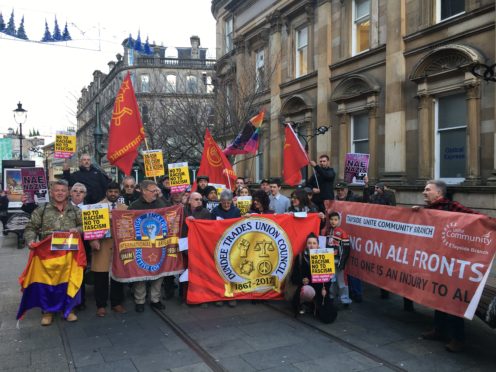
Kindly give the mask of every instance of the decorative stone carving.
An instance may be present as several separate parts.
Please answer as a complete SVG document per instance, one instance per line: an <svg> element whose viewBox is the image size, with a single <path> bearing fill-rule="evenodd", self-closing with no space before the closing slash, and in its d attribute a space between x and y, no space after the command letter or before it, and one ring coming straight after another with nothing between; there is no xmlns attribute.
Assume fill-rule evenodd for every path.
<svg viewBox="0 0 496 372"><path fill-rule="evenodd" d="M410 76L410 80L415 81L457 70L464 70L474 64L483 60L481 55L477 51L470 47L456 44L449 44L444 46L437 48L425 56L418 62Z"/></svg>
<svg viewBox="0 0 496 372"><path fill-rule="evenodd" d="M339 102L363 96L373 95L379 92L380 88L379 84L370 78L363 75L351 75L340 82L334 91L330 99L335 102Z"/></svg>

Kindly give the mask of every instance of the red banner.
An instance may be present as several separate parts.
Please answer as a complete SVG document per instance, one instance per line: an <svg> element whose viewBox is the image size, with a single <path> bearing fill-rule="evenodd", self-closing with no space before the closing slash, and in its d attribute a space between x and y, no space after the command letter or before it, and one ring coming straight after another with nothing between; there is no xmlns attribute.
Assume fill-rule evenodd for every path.
<svg viewBox="0 0 496 372"><path fill-rule="evenodd" d="M189 229L188 238L188 259L189 283L187 301L194 304L206 302L239 299L265 299L282 300L283 280L290 274L294 257L304 249L307 235L311 232L318 234L320 220L316 214L309 214L308 218L296 218L291 215L267 215L218 221L202 220L187 220Z"/></svg>
<svg viewBox="0 0 496 372"><path fill-rule="evenodd" d="M122 282L129 282L155 279L165 276L177 274L184 271L183 257L178 248L178 241L181 230L183 215L183 206L175 206L166 208L147 210L112 210L112 231L114 242L112 269L112 277L116 280Z"/></svg>
<svg viewBox="0 0 496 372"><path fill-rule="evenodd" d="M341 213L341 227L349 234L352 247L347 266L348 273L363 280L427 306L455 315L472 319L488 276L495 253L494 234L496 227L496 220L480 215L424 209L417 211L405 208L348 202L333 201L329 205L331 210Z"/></svg>
<svg viewBox="0 0 496 372"><path fill-rule="evenodd" d="M115 100L109 131L107 158L111 164L120 168L126 175L130 174L133 163L137 156L139 146L145 137L143 125L141 120L139 108L134 91L129 71L122 83Z"/></svg>

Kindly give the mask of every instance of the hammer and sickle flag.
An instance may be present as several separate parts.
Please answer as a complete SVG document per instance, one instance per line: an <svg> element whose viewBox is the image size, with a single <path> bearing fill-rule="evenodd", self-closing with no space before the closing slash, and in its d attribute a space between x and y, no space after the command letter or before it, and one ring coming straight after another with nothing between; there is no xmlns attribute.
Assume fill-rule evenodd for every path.
<svg viewBox="0 0 496 372"><path fill-rule="evenodd" d="M231 189L235 187L235 181L237 177L229 161L211 135L208 129L206 129L204 140L204 147L200 167L198 171L198 176L209 176L209 183L214 183L227 185Z"/></svg>
<svg viewBox="0 0 496 372"><path fill-rule="evenodd" d="M120 88L116 97L110 125L109 132L108 152L107 157L110 163L118 167L128 176L131 171L132 165L138 154L137 149L145 137L139 109L129 73L128 72Z"/></svg>

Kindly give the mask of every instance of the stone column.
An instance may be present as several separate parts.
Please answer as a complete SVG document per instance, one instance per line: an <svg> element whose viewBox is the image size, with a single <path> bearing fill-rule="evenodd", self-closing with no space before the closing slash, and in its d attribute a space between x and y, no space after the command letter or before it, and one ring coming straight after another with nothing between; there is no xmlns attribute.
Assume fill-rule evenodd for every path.
<svg viewBox="0 0 496 372"><path fill-rule="evenodd" d="M478 82L467 86L466 85L467 103L467 114L468 118L467 127L467 158L466 179L464 183L470 185L475 185L480 184L480 91Z"/></svg>
<svg viewBox="0 0 496 372"><path fill-rule="evenodd" d="M315 38L315 56L316 68L318 73L317 78L317 94L316 117L315 123L316 127L331 125L331 121L329 105L330 89L330 72L329 67L331 60L332 48L328 46L331 45L331 1L320 2L316 15L316 23L314 26ZM327 154L331 157L331 129L326 134L317 136L315 140L316 144L316 153L313 158L321 154Z"/></svg>
<svg viewBox="0 0 496 372"><path fill-rule="evenodd" d="M270 166L268 175L271 177L279 177L282 173L282 150L283 128L280 122L281 101L280 94L280 85L282 81L282 74L281 63L277 63L274 67L270 80L270 111L267 113L270 127L268 135L270 137L269 146L269 153L268 157ZM272 58L280 59L282 51L281 36L282 21L280 15L277 14L272 16L270 20L271 26L271 32L269 44L269 53Z"/></svg>
<svg viewBox="0 0 496 372"><path fill-rule="evenodd" d="M374 183L378 179L377 168L377 115L377 109L375 106L370 108L368 112L369 126L368 125L369 133L369 151L370 157L369 162L368 177L370 182Z"/></svg>
<svg viewBox="0 0 496 372"><path fill-rule="evenodd" d="M388 2L387 10L387 32L386 59L386 91L385 114L385 168L384 181L390 184L397 184L406 182L406 128L404 87L406 74L405 69L404 48L403 37L405 34L405 0L400 0L396 1Z"/></svg>
<svg viewBox="0 0 496 372"><path fill-rule="evenodd" d="M434 161L433 157L434 151L434 147L432 141L433 137L432 120L432 97L427 94L419 95L418 116L418 142L419 146L418 151L418 162L419 166L417 183L423 185L424 185L426 181L434 177Z"/></svg>
<svg viewBox="0 0 496 372"><path fill-rule="evenodd" d="M349 142L349 138L350 118L348 114L344 113L339 114L339 167L339 171L338 178L343 180L344 176L344 170L345 158L346 154L349 150L350 143Z"/></svg>

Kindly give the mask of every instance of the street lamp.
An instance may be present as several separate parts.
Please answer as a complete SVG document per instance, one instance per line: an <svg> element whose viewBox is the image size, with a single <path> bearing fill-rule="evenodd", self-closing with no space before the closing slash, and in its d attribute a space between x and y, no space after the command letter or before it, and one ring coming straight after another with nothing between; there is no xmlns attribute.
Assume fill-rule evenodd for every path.
<svg viewBox="0 0 496 372"><path fill-rule="evenodd" d="M95 105L96 113L96 123L93 135L94 135L95 149L95 160L98 165L101 165L101 159L102 153L100 152L101 148L101 144L103 136L103 133L100 118L100 112L99 107L100 103L97 101Z"/></svg>
<svg viewBox="0 0 496 372"><path fill-rule="evenodd" d="M26 123L27 117L27 110L23 109L22 104L20 101L17 105L17 109L13 110L14 114L14 118L17 124L19 125L20 129L19 137L20 149L20 160L23 160L22 147L22 142L23 138L22 131L22 124Z"/></svg>

